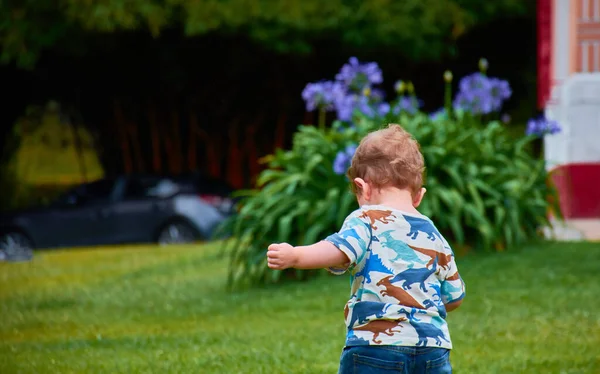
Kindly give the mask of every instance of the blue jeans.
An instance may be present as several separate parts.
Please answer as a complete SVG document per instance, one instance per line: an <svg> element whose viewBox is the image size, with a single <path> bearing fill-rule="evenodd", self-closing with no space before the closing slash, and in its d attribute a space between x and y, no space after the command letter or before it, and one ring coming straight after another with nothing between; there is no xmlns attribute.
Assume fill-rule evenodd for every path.
<svg viewBox="0 0 600 374"><path fill-rule="evenodd" d="M448 374L452 373L452 369L449 358L450 350L442 348L430 347L379 346L354 346L344 348L341 357L340 368L338 374L373 374L396 373L408 374L412 373L427 374Z"/></svg>

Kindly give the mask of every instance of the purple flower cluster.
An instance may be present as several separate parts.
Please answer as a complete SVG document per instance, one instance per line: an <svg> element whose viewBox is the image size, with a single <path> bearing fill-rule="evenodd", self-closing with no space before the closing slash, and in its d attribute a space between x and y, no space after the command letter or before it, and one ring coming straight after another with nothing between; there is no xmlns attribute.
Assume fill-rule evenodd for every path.
<svg viewBox="0 0 600 374"><path fill-rule="evenodd" d="M333 110L336 108L335 104L342 98L345 96L345 89L341 83L332 81L321 81L323 82L308 83L302 92L302 97L306 104L306 108L308 111L312 111L316 109L323 109L327 111Z"/></svg>
<svg viewBox="0 0 600 374"><path fill-rule="evenodd" d="M353 102L353 105L347 109L352 113L354 109L358 109L361 113L370 118L387 115L390 111L390 104L384 101L385 94L382 90L374 89L372 90L367 90L363 91L363 96L358 96L355 102Z"/></svg>
<svg viewBox="0 0 600 374"><path fill-rule="evenodd" d="M302 96L306 104L306 110L311 111L318 109L323 109L327 111L336 111L338 119L344 121L351 121L353 113L357 109L369 116L384 115L389 111L389 105L382 102L384 94L382 90L377 89L372 86L383 82L382 72L376 62L360 63L356 57L351 57L347 63L343 65L340 71L336 76L336 81L328 81L309 83L302 92Z"/></svg>
<svg viewBox="0 0 600 374"><path fill-rule="evenodd" d="M352 57L342 67L335 77L335 81L324 81L307 84L302 93L308 111L318 110L335 111L339 120L351 123L354 112L358 111L370 118L383 117L391 113L398 115L402 113L413 115L417 113L423 104L414 94L414 88L411 82L396 81L394 88L399 96L395 101L385 102L384 92L375 86L383 82L383 73L376 62L361 63L356 57ZM455 109L478 114L487 114L500 111L505 101L511 97L512 93L509 83L504 80L488 76L481 72L477 72L462 78L459 83L459 89L454 99L453 105ZM440 112L433 116L436 120L449 115L445 112ZM451 79L451 74L447 71L443 77L448 83Z"/></svg>
<svg viewBox="0 0 600 374"><path fill-rule="evenodd" d="M357 146L355 145L348 145L345 149L341 151L337 154L333 164L333 169L336 174L341 175L345 174L349 167L351 163L352 158L356 150Z"/></svg>
<svg viewBox="0 0 600 374"><path fill-rule="evenodd" d="M371 102L375 102L377 103L383 101L385 98L385 93L383 90L375 88L368 90L370 91L369 95L364 95L367 96L370 98Z"/></svg>
<svg viewBox="0 0 600 374"><path fill-rule="evenodd" d="M387 115L390 111L390 106L387 102L382 102L373 104L363 101L362 101L358 107L359 111L369 118L380 117Z"/></svg>
<svg viewBox="0 0 600 374"><path fill-rule="evenodd" d="M422 101L413 96L403 96L399 98L399 99L392 109L392 114L397 115L401 113L401 112L405 112L412 115L415 114L422 105Z"/></svg>
<svg viewBox="0 0 600 374"><path fill-rule="evenodd" d="M433 121L440 121L448 118L448 114L445 108L441 108L437 110L431 113L430 112L429 118Z"/></svg>
<svg viewBox="0 0 600 374"><path fill-rule="evenodd" d="M383 77L382 72L377 63L372 62L361 64L356 57L351 57L347 63L343 65L340 71L336 76L336 80L342 83L351 90L360 92L366 88L369 88L373 85L383 83Z"/></svg>
<svg viewBox="0 0 600 374"><path fill-rule="evenodd" d="M528 122L526 130L526 135L543 136L547 134L553 135L560 132L561 130L560 126L557 121L547 119L545 116L539 116L541 117L530 119Z"/></svg>
<svg viewBox="0 0 600 374"><path fill-rule="evenodd" d="M351 120L354 109L358 106L360 102L365 100L365 97L354 94L350 94L342 97L335 103L335 108L337 112L337 116L339 120L344 121L349 121Z"/></svg>
<svg viewBox="0 0 600 374"><path fill-rule="evenodd" d="M499 111L503 103L513 94L507 81L487 76L479 72L463 77L459 83L459 91L454 100L454 108L461 109L476 114L487 114Z"/></svg>

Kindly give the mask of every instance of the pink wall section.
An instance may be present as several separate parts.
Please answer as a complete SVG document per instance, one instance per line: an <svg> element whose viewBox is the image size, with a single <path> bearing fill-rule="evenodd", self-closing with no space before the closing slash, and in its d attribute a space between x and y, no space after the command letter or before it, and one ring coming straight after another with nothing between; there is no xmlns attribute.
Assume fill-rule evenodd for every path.
<svg viewBox="0 0 600 374"><path fill-rule="evenodd" d="M572 72L600 72L600 0L571 0L573 9L572 14L575 21L572 28L573 32L572 42L576 46L576 50L573 63Z"/></svg>

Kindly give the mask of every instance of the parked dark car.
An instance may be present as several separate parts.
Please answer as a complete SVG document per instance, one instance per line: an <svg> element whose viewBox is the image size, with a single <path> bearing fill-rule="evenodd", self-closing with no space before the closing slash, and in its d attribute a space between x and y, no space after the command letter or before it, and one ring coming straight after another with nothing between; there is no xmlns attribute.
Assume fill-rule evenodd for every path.
<svg viewBox="0 0 600 374"><path fill-rule="evenodd" d="M22 253L34 248L44 248L154 242L161 244L184 243L210 238L219 224L233 212L233 202L229 197L232 191L225 183L192 175L180 177L145 176L126 176L104 179L81 185L69 191L48 206L11 213L0 217L0 258L16 251Z"/></svg>

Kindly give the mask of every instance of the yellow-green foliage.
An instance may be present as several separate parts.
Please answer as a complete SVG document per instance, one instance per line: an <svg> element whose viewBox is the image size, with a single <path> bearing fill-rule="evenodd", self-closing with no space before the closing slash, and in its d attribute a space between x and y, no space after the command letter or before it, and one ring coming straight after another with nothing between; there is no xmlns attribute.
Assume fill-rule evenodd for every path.
<svg viewBox="0 0 600 374"><path fill-rule="evenodd" d="M0 171L0 180L3 186L3 193L0 197L0 208L9 210L44 203L54 198L66 189L76 184L100 178L104 175L97 153L93 146L93 140L90 133L84 128L80 126L77 130L81 144L81 155L77 153L75 131L71 125L60 120L58 107L55 103L51 102L44 107L29 106L26 114L15 124L11 138L6 141L5 145L13 147L9 159L2 160L3 165Z"/></svg>
<svg viewBox="0 0 600 374"><path fill-rule="evenodd" d="M15 161L18 180L22 183L34 185L41 184L71 184L83 181L79 157L76 150L74 131L70 126L60 121L57 114L53 112L45 112L41 118L41 123L30 132L23 130L21 144L15 156ZM78 131L82 144L82 158L88 179L96 179L103 176L103 171L93 145L91 136L88 131L79 126Z"/></svg>

